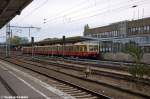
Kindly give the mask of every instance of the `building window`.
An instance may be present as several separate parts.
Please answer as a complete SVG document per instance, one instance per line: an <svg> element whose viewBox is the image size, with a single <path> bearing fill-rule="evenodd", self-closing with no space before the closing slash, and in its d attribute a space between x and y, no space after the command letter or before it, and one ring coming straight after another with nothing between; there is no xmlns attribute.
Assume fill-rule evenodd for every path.
<svg viewBox="0 0 150 99"><path fill-rule="evenodd" d="M135 30L137 29L133 28L133 32L135 32Z"/></svg>
<svg viewBox="0 0 150 99"><path fill-rule="evenodd" d="M147 32L149 32L150 30L150 26L147 26Z"/></svg>
<svg viewBox="0 0 150 99"><path fill-rule="evenodd" d="M131 28L128 28L128 33L131 33Z"/></svg>
<svg viewBox="0 0 150 99"><path fill-rule="evenodd" d="M144 31L144 27L141 27L141 31L139 32L143 33Z"/></svg>
<svg viewBox="0 0 150 99"><path fill-rule="evenodd" d="M136 27L135 30L136 33L138 33L138 27Z"/></svg>
<svg viewBox="0 0 150 99"><path fill-rule="evenodd" d="M112 37L112 35L113 31L109 32L110 37Z"/></svg>
<svg viewBox="0 0 150 99"><path fill-rule="evenodd" d="M112 36L113 38L115 35L115 31L113 31Z"/></svg>
<svg viewBox="0 0 150 99"><path fill-rule="evenodd" d="M100 38L100 34L97 34L98 38Z"/></svg>
<svg viewBox="0 0 150 99"><path fill-rule="evenodd" d="M138 33L141 33L141 27L138 27Z"/></svg>
<svg viewBox="0 0 150 99"><path fill-rule="evenodd" d="M147 29L147 26L144 26L144 31L148 30Z"/></svg>
<svg viewBox="0 0 150 99"><path fill-rule="evenodd" d="M114 35L115 31L112 31L112 37L114 37Z"/></svg>
<svg viewBox="0 0 150 99"><path fill-rule="evenodd" d="M117 36L117 31L115 31L115 36Z"/></svg>

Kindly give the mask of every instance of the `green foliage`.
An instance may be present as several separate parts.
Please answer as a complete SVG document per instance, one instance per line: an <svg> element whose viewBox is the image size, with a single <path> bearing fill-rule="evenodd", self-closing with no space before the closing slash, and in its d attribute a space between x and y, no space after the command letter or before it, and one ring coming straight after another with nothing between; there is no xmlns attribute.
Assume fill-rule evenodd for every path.
<svg viewBox="0 0 150 99"><path fill-rule="evenodd" d="M126 53L130 54L133 58L136 63L140 63L142 58L143 58L144 53L142 49L135 44L134 43L131 43L127 44L123 52Z"/></svg>
<svg viewBox="0 0 150 99"><path fill-rule="evenodd" d="M146 74L149 78L150 76L150 67L146 65L144 65L144 68L145 72L144 70L145 76Z"/></svg>
<svg viewBox="0 0 150 99"><path fill-rule="evenodd" d="M89 29L89 25L87 23L84 27L84 33L87 33L85 32Z"/></svg>
<svg viewBox="0 0 150 99"><path fill-rule="evenodd" d="M130 54L134 60L135 62L135 64L129 68L129 73L134 77L143 78L144 74L145 75L149 76L150 75L149 71L150 73L150 70L147 65L141 64L141 61L143 57L144 53L144 51L134 43L129 43L127 44L126 45L126 46L123 52L126 53Z"/></svg>
<svg viewBox="0 0 150 99"><path fill-rule="evenodd" d="M15 36L11 38L10 39L10 44L12 45L16 45L26 43L28 43L28 39L24 37Z"/></svg>
<svg viewBox="0 0 150 99"><path fill-rule="evenodd" d="M129 73L134 77L138 76L137 75L137 66L133 66L129 68Z"/></svg>

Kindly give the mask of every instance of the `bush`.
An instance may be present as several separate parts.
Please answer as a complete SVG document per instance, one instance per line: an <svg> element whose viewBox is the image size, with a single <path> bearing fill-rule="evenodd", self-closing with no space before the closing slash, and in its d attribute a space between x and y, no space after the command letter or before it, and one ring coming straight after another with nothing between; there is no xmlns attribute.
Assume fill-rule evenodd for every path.
<svg viewBox="0 0 150 99"><path fill-rule="evenodd" d="M147 65L141 64L137 64L133 65L133 66L129 68L129 73L134 77L143 78L145 76L150 77L150 70Z"/></svg>

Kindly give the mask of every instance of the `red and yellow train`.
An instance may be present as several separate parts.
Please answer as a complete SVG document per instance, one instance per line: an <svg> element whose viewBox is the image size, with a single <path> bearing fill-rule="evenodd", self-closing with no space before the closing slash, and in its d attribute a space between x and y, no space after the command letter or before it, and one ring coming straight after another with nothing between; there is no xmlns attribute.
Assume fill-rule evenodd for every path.
<svg viewBox="0 0 150 99"><path fill-rule="evenodd" d="M33 51L33 55L34 54L48 55L59 56L75 57L84 58L98 58L99 56L99 48L97 44L83 43L75 43L77 44L73 44L59 45L54 45L42 46L26 47L22 47L22 52L25 54L31 54Z"/></svg>

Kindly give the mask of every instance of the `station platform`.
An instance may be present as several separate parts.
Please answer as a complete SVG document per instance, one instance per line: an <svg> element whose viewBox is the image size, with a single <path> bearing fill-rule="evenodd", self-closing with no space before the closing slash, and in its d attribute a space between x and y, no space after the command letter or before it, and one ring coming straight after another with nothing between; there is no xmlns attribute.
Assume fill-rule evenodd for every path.
<svg viewBox="0 0 150 99"><path fill-rule="evenodd" d="M53 87L44 82L16 68L5 62L1 60L0 61L0 99L76 99L71 96L67 94L60 91L61 90L56 89Z"/></svg>

